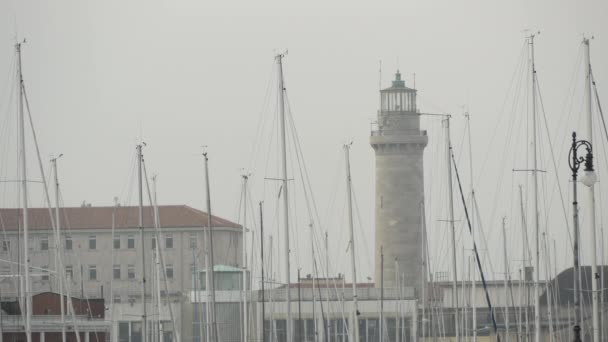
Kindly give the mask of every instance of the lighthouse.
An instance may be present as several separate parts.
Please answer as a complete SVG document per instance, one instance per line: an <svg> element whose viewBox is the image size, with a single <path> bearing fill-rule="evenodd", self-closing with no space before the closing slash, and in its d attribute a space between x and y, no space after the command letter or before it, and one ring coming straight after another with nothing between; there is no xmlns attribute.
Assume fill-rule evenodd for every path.
<svg viewBox="0 0 608 342"><path fill-rule="evenodd" d="M381 247L384 254L384 287L396 287L398 279L403 279L401 286L416 287L419 294L422 259L422 204L424 197L423 152L428 142L426 131L420 129L420 117L416 104L416 90L406 86L398 70L390 87L380 90L381 101L377 116L377 128L371 131L370 144L375 153L376 174L375 193L375 277L376 287L380 287L381 273Z"/></svg>

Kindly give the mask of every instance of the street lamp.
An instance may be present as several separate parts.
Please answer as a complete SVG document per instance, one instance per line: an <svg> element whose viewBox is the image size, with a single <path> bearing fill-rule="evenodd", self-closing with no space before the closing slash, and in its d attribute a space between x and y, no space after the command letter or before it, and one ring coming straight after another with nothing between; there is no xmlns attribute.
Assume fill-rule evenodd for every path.
<svg viewBox="0 0 608 342"><path fill-rule="evenodd" d="M572 132L572 143L569 155L569 165L572 172L573 194L573 212L574 234L574 273L574 294L575 316L575 323L574 330L575 342L581 342L580 333L580 328L579 324L581 319L578 283L579 266L579 222L578 213L577 190L577 175L580 165L584 163L584 173L580 180L586 186L591 187L598 180L593 168L593 163L592 146L590 142L583 140L576 141L576 132ZM587 152L585 157L577 157L577 150L583 146L585 147Z"/></svg>

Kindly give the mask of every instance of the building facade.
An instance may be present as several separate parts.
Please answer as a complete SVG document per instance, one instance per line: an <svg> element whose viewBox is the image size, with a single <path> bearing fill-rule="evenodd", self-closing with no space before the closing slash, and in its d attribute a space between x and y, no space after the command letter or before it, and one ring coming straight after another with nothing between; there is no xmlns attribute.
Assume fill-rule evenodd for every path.
<svg viewBox="0 0 608 342"><path fill-rule="evenodd" d="M203 268L206 252L205 246L208 218L206 213L187 206L159 206L160 230L154 229L153 212L149 206L144 208L144 234L143 245L139 220L138 207L94 207L60 208L60 242L56 243L49 210L45 208L29 208L29 255L31 268L30 277L32 294L47 292L60 292L59 277L63 280L63 292L76 297L105 299L107 310L106 320L112 321L111 340L115 342L140 342L141 336L143 307L142 296L143 270L146 276L146 308L149 334L162 332L169 341L176 334L185 335L184 330L192 330L191 326L184 326L181 316L185 305L190 305L187 295L192 288L195 270ZM20 209L0 209L4 229L0 241L0 273L4 276L0 284L3 298L18 298L23 296L19 279L23 279L23 265L24 255L21 230L22 214ZM214 253L214 263L241 268L242 245L240 225L218 217L212 217ZM178 326L172 327L171 315Z"/></svg>

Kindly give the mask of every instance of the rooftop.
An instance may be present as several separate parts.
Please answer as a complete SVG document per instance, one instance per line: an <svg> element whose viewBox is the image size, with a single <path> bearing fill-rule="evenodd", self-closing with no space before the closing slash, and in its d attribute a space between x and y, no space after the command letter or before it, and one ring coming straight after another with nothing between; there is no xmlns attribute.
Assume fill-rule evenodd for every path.
<svg viewBox="0 0 608 342"><path fill-rule="evenodd" d="M115 229L139 228L139 206L119 206L95 207L85 206L83 207L72 207L60 208L62 226L74 229L110 229L112 225L112 213L116 214ZM188 228L207 227L208 221L208 214L200 210L184 205L164 205L158 207L161 227L166 228ZM28 208L29 230L48 230L52 228L50 213L48 208ZM0 226L7 230L16 230L22 220L22 208L1 208L0 213ZM213 227L234 228L241 228L241 225L219 217L212 215L212 223ZM147 206L143 208L144 227L153 227L153 214L152 207Z"/></svg>

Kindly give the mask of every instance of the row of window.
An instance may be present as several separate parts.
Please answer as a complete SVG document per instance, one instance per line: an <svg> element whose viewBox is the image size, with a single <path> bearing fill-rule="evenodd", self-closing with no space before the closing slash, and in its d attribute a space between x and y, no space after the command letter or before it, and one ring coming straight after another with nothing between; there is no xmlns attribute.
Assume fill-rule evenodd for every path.
<svg viewBox="0 0 608 342"><path fill-rule="evenodd" d="M358 318L359 342L407 342L411 341L411 321L408 319L389 318L385 318L384 338L380 339L380 326L378 318ZM304 320L294 320L293 331L294 337L299 341L311 342L315 341L315 335L322 333L327 333L328 335L326 340L330 342L349 342L349 319L329 319L327 327L317 326L315 332L315 325L313 319L306 319ZM280 341L286 341L286 320L282 319L276 319L274 320L264 320L263 327L265 331L265 342Z"/></svg>
<svg viewBox="0 0 608 342"><path fill-rule="evenodd" d="M135 234L128 234L125 247L128 249L135 249L136 239ZM166 249L170 249L174 248L174 240L172 234L165 234L164 239L164 244ZM97 250L97 239L96 235L89 235L88 240L88 250ZM39 248L41 251L45 251L49 249L49 241L48 236L43 236L39 241ZM72 237L68 235L64 240L64 250L73 250L73 242ZM189 237L189 248L197 248L197 238L196 233L192 232ZM115 236L113 240L113 249L119 249L123 248L121 236ZM2 240L1 247L3 252L10 252L10 242L12 241ZM152 248L156 248L156 239L154 236L151 240ZM34 249L33 239L30 238L30 249Z"/></svg>
<svg viewBox="0 0 608 342"><path fill-rule="evenodd" d="M136 279L135 265L127 265L126 272L126 278L124 278L121 265L113 265L113 280L130 279ZM97 265L88 265L88 280L98 280ZM42 266L40 270L33 270L33 274L40 274L42 280L49 280L48 266ZM174 268L173 264L167 264L165 269L166 279L174 279ZM65 273L67 278L74 278L74 267L68 264L65 268ZM0 276L7 276L11 274L11 270L10 266L2 266L0 269Z"/></svg>

